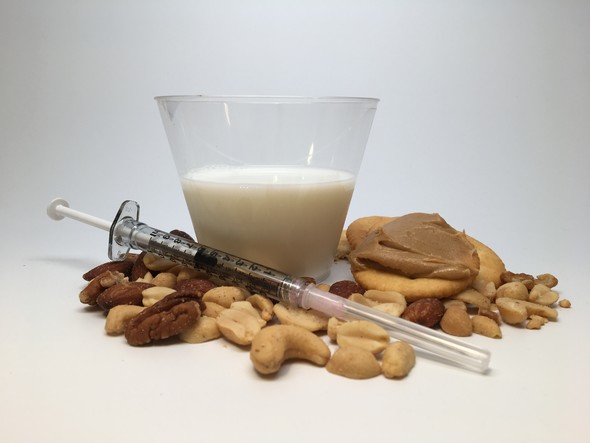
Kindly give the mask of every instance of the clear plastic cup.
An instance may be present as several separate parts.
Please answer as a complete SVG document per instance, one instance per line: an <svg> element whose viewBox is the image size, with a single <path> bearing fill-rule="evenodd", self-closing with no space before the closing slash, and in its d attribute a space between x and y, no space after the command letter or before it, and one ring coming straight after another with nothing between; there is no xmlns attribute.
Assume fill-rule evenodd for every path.
<svg viewBox="0 0 590 443"><path fill-rule="evenodd" d="M343 228L375 112L379 100L371 98L326 97L218 96L164 96L156 98L198 242L294 276L308 276L320 281L328 275Z"/></svg>

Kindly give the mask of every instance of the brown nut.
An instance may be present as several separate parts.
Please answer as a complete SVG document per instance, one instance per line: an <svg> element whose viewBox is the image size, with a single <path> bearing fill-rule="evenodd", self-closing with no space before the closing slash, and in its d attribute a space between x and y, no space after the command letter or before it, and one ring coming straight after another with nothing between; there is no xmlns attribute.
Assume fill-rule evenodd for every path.
<svg viewBox="0 0 590 443"><path fill-rule="evenodd" d="M468 313L463 309L455 307L451 307L446 310L440 321L440 326L443 331L450 335L462 337L466 337L471 335L473 331L472 321Z"/></svg>
<svg viewBox="0 0 590 443"><path fill-rule="evenodd" d="M366 379L381 375L381 366L372 352L365 349L354 347L343 347L336 350L326 365L326 369L331 373L353 379Z"/></svg>
<svg viewBox="0 0 590 443"><path fill-rule="evenodd" d="M149 271L144 262L144 258L147 253L142 251L134 262L131 270L130 279L131 281L135 281L139 279L144 278Z"/></svg>
<svg viewBox="0 0 590 443"><path fill-rule="evenodd" d="M110 261L97 266L87 272L82 276L85 281L90 281L100 274L106 271L119 272L123 273L126 276L130 276L132 267L133 267L134 263L137 258L137 254L128 254L125 260L119 261Z"/></svg>
<svg viewBox="0 0 590 443"><path fill-rule="evenodd" d="M80 302L90 305L96 305L96 301L99 295L106 289L122 282L126 279L125 275L120 272L107 270L98 275L90 281L86 287L80 292L79 296Z"/></svg>
<svg viewBox="0 0 590 443"><path fill-rule="evenodd" d="M96 302L98 306L107 311L116 306L121 305L131 305L142 306L143 296L141 291L154 286L150 283L132 282L128 282L119 284L118 284L104 290L97 298Z"/></svg>
<svg viewBox="0 0 590 443"><path fill-rule="evenodd" d="M365 290L354 281L350 280L341 280L343 281L338 281L332 284L329 289L329 292L336 295L346 298L348 298L351 294L356 293L363 294Z"/></svg>
<svg viewBox="0 0 590 443"><path fill-rule="evenodd" d="M179 334L184 330L196 322L200 315L201 310L199 298L190 296L179 296L175 293L173 293L146 309L130 320L125 330L125 336L129 344L135 346L145 345L153 341L165 339Z"/></svg>
<svg viewBox="0 0 590 443"><path fill-rule="evenodd" d="M190 278L177 282L176 288L175 288L178 293L188 295L195 295L201 297L207 292L217 286L209 280L201 278Z"/></svg>
<svg viewBox="0 0 590 443"><path fill-rule="evenodd" d="M424 298L409 304L402 314L400 318L432 328L439 323L445 311L444 304L439 299L433 298Z"/></svg>

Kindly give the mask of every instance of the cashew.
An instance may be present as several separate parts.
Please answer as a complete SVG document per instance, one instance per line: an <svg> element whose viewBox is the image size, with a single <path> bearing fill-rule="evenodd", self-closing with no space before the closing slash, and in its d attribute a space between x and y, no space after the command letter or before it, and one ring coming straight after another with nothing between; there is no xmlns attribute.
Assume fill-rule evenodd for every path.
<svg viewBox="0 0 590 443"><path fill-rule="evenodd" d="M493 319L489 317L482 315L476 315L471 318L472 324L473 332L477 334L492 338L502 338L502 334L499 326L497 322Z"/></svg>
<svg viewBox="0 0 590 443"><path fill-rule="evenodd" d="M571 304L570 300L566 299L563 299L559 301L559 306L563 308L571 308Z"/></svg>
<svg viewBox="0 0 590 443"><path fill-rule="evenodd" d="M440 322L440 326L443 331L450 335L464 337L472 335L473 327L469 314L463 309L456 307L450 307L445 312Z"/></svg>
<svg viewBox="0 0 590 443"><path fill-rule="evenodd" d="M309 331L299 326L289 325L273 325L263 329L254 337L250 352L250 357L255 369L262 374L270 374L278 372L284 361L297 358L309 361L319 366L325 366L330 358L330 350L321 338Z"/></svg>
<svg viewBox="0 0 590 443"><path fill-rule="evenodd" d="M272 319L273 313L273 302L268 298L259 294L255 294L246 298L246 301L250 302L255 309L259 312L261 318L268 322Z"/></svg>
<svg viewBox="0 0 590 443"><path fill-rule="evenodd" d="M190 343L201 343L219 338L221 334L217 325L217 321L213 318L204 316L200 316L196 323L186 329L179 334L179 338L183 341Z"/></svg>
<svg viewBox="0 0 590 443"><path fill-rule="evenodd" d="M210 301L218 304L227 308L229 308L233 302L238 301L242 301L251 295L247 290L241 288L230 286L218 286L208 291L203 295L202 300L205 302Z"/></svg>
<svg viewBox="0 0 590 443"><path fill-rule="evenodd" d="M341 347L336 350L326 365L326 369L331 373L353 379L366 379L374 377L381 374L381 366L372 352L365 349L354 347Z"/></svg>
<svg viewBox="0 0 590 443"><path fill-rule="evenodd" d="M235 344L242 345L247 345L251 344L254 337L258 334L262 327L259 321L260 317L257 318L249 313L239 309L233 308L229 308L220 312L216 320L219 330L224 337Z"/></svg>
<svg viewBox="0 0 590 443"><path fill-rule="evenodd" d="M146 307L150 307L164 297L176 291L174 289L162 286L155 286L142 290L143 301L143 305Z"/></svg>
<svg viewBox="0 0 590 443"><path fill-rule="evenodd" d="M382 370L385 377L390 378L402 378L408 375L411 370L414 366L416 361L416 356L413 347L407 343L402 341L398 341L388 346L383 353L382 360Z"/></svg>
<svg viewBox="0 0 590 443"><path fill-rule="evenodd" d="M518 300L528 300L528 290L524 283L517 281L513 282L505 283L498 288L496 292L496 299L505 297Z"/></svg>
<svg viewBox="0 0 590 443"><path fill-rule="evenodd" d="M275 314L281 324L294 325L300 326L312 332L323 330L327 330L328 321L328 317L322 313L319 312L312 309L305 309L291 306L287 306L282 303L278 303L272 308Z"/></svg>
<svg viewBox="0 0 590 443"><path fill-rule="evenodd" d="M105 330L108 335L119 335L123 334L128 322L145 308L141 306L129 305L118 305L110 309L106 318L105 326Z"/></svg>
<svg viewBox="0 0 590 443"><path fill-rule="evenodd" d="M345 323L338 327L336 333L336 340L339 346L344 347L350 346L363 348L374 354L377 354L383 351L389 343L389 335L385 329L369 321L363 320L353 320Z"/></svg>

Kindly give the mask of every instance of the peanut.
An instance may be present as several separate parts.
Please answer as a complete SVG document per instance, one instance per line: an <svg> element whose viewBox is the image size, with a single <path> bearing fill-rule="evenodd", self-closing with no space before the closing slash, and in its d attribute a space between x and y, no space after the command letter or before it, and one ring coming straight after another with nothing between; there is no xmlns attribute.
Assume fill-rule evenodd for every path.
<svg viewBox="0 0 590 443"><path fill-rule="evenodd" d="M152 306L157 302L165 297L170 294L176 292L174 289L162 286L155 286L146 289L142 291L143 301L143 306L148 307Z"/></svg>
<svg viewBox="0 0 590 443"><path fill-rule="evenodd" d="M132 305L118 305L110 309L107 315L105 325L105 330L108 335L119 335L123 334L129 321L146 308L145 307Z"/></svg>
<svg viewBox="0 0 590 443"><path fill-rule="evenodd" d="M414 366L416 361L415 349L407 343L402 341L398 341L386 347L383 354L382 361L382 370L385 377L390 378L402 378L408 375L411 370Z"/></svg>
<svg viewBox="0 0 590 443"><path fill-rule="evenodd" d="M455 307L451 307L446 310L440 322L440 326L443 331L451 335L463 337L470 336L473 331L472 323L468 313L463 309Z"/></svg>
<svg viewBox="0 0 590 443"><path fill-rule="evenodd" d="M326 330L328 325L328 317L322 313L319 312L312 309L305 309L291 306L287 306L282 303L279 303L273 306L273 311L281 324L300 326L312 332L323 330Z"/></svg>
<svg viewBox="0 0 590 443"><path fill-rule="evenodd" d="M488 308L492 305L490 299L481 293L474 289L467 289L452 297L450 299L463 301L466 304L475 306L479 308Z"/></svg>
<svg viewBox="0 0 590 443"><path fill-rule="evenodd" d="M180 333L179 338L183 341L189 343L201 343L219 338L221 334L217 325L217 322L214 318L202 316L197 321L197 322Z"/></svg>
<svg viewBox="0 0 590 443"><path fill-rule="evenodd" d="M273 302L268 298L259 294L255 294L246 298L246 301L250 302L253 307L257 309L262 319L268 322L272 319L273 315Z"/></svg>
<svg viewBox="0 0 590 443"><path fill-rule="evenodd" d="M224 337L235 344L242 345L250 345L255 336L259 333L262 327L259 321L260 317L257 318L249 313L236 308L229 308L220 312L216 320L219 330Z"/></svg>
<svg viewBox="0 0 590 443"><path fill-rule="evenodd" d="M471 318L472 324L473 332L477 334L492 338L502 338L502 334L499 326L497 322L493 319L489 317L482 315L476 315Z"/></svg>
<svg viewBox="0 0 590 443"><path fill-rule="evenodd" d="M364 320L354 320L345 323L338 327L336 333L336 340L339 346L344 347L348 346L359 347L367 350L374 354L377 354L383 351L389 343L389 335L385 329L371 322Z"/></svg>
<svg viewBox="0 0 590 443"><path fill-rule="evenodd" d="M227 308L229 308L233 302L238 301L242 301L251 295L247 290L241 288L230 286L218 286L208 291L203 295L202 300L205 302L211 301Z"/></svg>
<svg viewBox="0 0 590 443"><path fill-rule="evenodd" d="M522 282L518 281L514 281L503 284L499 287L496 292L496 299L505 297L518 300L528 300L528 290L526 286Z"/></svg>
<svg viewBox="0 0 590 443"><path fill-rule="evenodd" d="M541 316L537 315L532 315L528 322L527 321L526 328L529 329L540 329L543 325L547 323L548 321L547 319Z"/></svg>
<svg viewBox="0 0 590 443"><path fill-rule="evenodd" d="M326 369L331 373L353 379L366 379L381 375L381 366L372 352L365 349L354 347L343 347L336 350L326 365Z"/></svg>
<svg viewBox="0 0 590 443"><path fill-rule="evenodd" d="M170 272L161 272L152 279L150 283L156 286L166 287L171 288L175 288L177 281L177 276Z"/></svg>

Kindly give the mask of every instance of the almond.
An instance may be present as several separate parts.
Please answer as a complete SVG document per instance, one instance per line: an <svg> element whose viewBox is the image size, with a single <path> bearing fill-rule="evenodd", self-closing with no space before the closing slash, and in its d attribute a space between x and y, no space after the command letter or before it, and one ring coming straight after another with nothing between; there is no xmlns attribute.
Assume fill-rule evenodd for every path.
<svg viewBox="0 0 590 443"><path fill-rule="evenodd" d="M97 303L103 310L108 311L115 306L122 305L132 305L141 306L143 300L142 291L155 285L149 283L135 282L131 282L129 283L123 283L112 286L101 293L97 298Z"/></svg>

